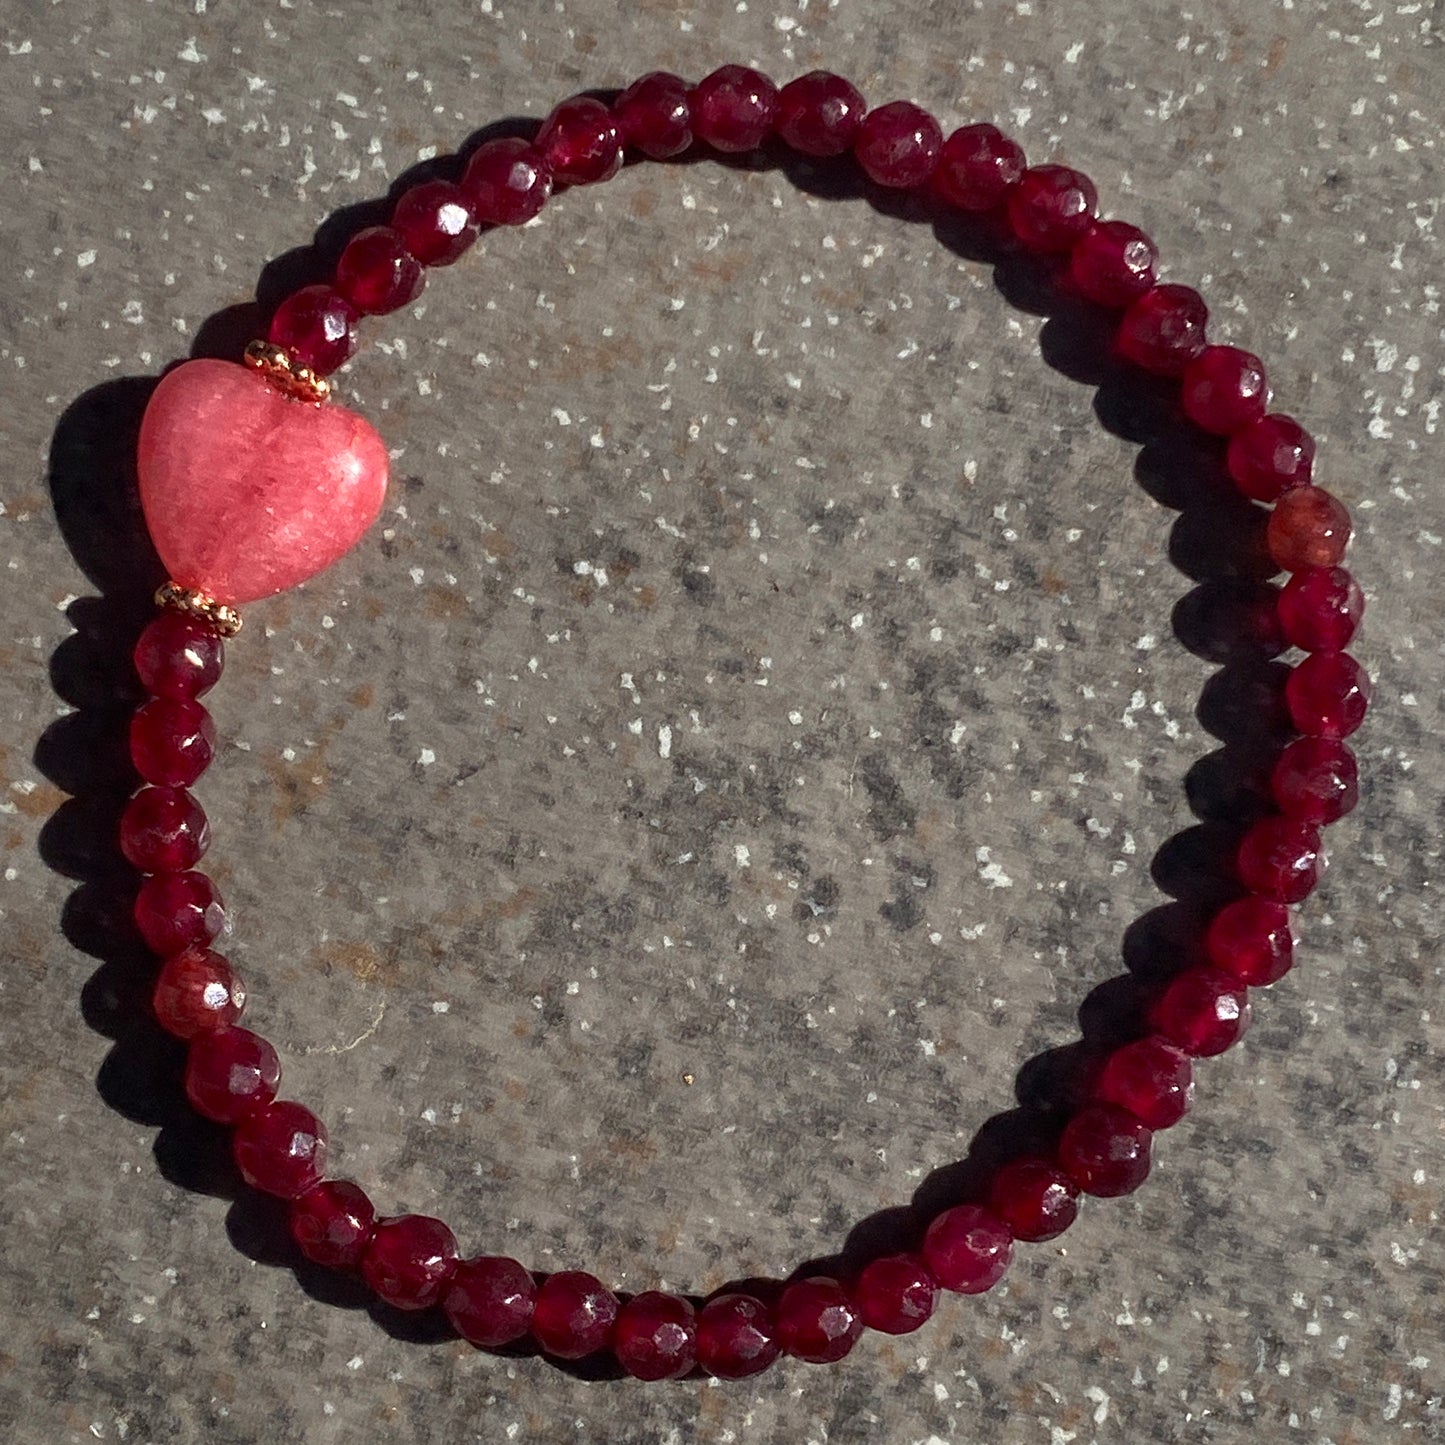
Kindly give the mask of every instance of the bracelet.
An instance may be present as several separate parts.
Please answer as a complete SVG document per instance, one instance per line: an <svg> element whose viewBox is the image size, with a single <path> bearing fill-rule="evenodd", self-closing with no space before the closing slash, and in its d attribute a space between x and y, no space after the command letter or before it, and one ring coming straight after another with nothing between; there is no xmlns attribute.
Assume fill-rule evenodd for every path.
<svg viewBox="0 0 1445 1445"><path fill-rule="evenodd" d="M331 283L305 286L284 300L243 361L187 360L163 376L144 414L136 459L145 522L169 577L133 661L148 697L131 720L131 759L144 784L124 808L119 849L142 876L133 919L159 962L152 999L160 1026L188 1044L183 1089L199 1114L231 1129L234 1158L248 1185L288 1202L290 1233L308 1260L360 1274L381 1300L403 1311L439 1307L462 1338L489 1349L528 1344L562 1361L609 1353L624 1372L642 1379L752 1376L783 1354L809 1362L839 1361L867 1329L903 1335L928 1320L940 1290L978 1294L1003 1279L1017 1242L1053 1240L1075 1220L1081 1193L1108 1198L1136 1190L1150 1170L1152 1134L1179 1122L1193 1101L1193 1059L1223 1053L1243 1036L1250 1018L1249 990L1280 980L1294 960L1290 909L1314 890L1324 863L1320 830L1358 801L1357 763L1344 741L1361 724L1372 693L1366 672L1346 651L1364 610L1361 590L1342 564L1351 526L1345 506L1313 482L1314 440L1294 418L1271 411L1264 365L1245 349L1207 341L1208 308L1196 289L1156 279L1157 248L1137 226L1098 217L1096 188L1084 173L1060 164L1028 165L1020 147L991 124L969 124L946 136L928 112L901 100L871 109L846 79L817 70L779 88L756 70L729 64L694 85L661 71L643 76L609 103L588 95L561 102L531 139L491 139L469 155L458 180L424 180L398 196L388 224L359 231L342 251ZM430 1215L382 1217L357 1183L327 1175L328 1132L305 1106L278 1097L281 1067L273 1046L240 1024L247 994L233 967L211 947L226 920L217 888L197 867L210 841L207 817L189 790L213 759L216 733L200 699L220 678L225 640L241 628L240 607L305 581L351 549L379 515L387 486L387 448L366 419L330 401L330 377L353 353L360 316L391 313L419 296L427 268L456 262L485 227L530 222L558 188L601 183L618 173L627 152L659 160L703 151L739 155L769 144L859 167L873 187L913 194L942 213L973 213L1042 265L1065 292L1109 314L1119 362L1173 386L1185 419L1219 441L1220 466L1244 498L1268 508L1267 552L1288 581L1273 590L1266 630L1272 654L1298 649L1282 698L1295 734L1273 763L1269 808L1244 831L1235 859L1238 894L1214 913L1200 946L1152 996L1138 1029L1097 1063L1085 1092L1060 1119L1053 1146L1003 1162L980 1193L919 1221L911 1246L846 1272L727 1287L704 1300L655 1290L621 1298L590 1273L572 1269L539 1277L511 1257L462 1257L451 1229Z"/></svg>

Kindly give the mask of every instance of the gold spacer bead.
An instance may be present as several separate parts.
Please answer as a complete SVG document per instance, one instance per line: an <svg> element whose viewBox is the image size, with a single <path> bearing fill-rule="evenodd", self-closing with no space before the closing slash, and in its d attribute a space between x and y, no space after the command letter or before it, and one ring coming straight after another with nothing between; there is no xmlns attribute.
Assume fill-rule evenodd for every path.
<svg viewBox="0 0 1445 1445"><path fill-rule="evenodd" d="M331 383L294 359L282 346L260 339L248 343L244 355L245 363L253 369L259 371L268 383L291 399L317 405L324 403L331 394Z"/></svg>
<svg viewBox="0 0 1445 1445"><path fill-rule="evenodd" d="M236 609L213 598L198 589L186 588L169 580L156 591L155 598L156 605L184 613L211 626L222 637L234 637L242 628L242 617Z"/></svg>

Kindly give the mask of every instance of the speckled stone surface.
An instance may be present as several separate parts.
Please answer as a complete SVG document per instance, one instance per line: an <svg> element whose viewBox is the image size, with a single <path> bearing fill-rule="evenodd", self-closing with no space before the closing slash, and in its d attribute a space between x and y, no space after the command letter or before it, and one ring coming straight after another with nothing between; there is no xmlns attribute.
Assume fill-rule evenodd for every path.
<svg viewBox="0 0 1445 1445"><path fill-rule="evenodd" d="M1440 119L1445 41L1434 6L1358 3L822 3L545 3L19 4L0 19L0 114L10 174L3 214L0 734L0 1436L23 1445L69 1442L810 1442L1400 1441L1445 1439L1440 950L1442 261ZM751 1383L639 1386L483 1354L303 1268L176 1092L177 1057L143 1020L148 961L116 931L126 889L108 838L124 788L125 653L156 577L140 540L126 456L155 375L188 352L232 355L288 281L315 275L316 257L407 171L485 127L662 65L694 77L735 58L785 77L827 63L878 100L916 98L945 120L998 119L1039 159L1063 157L1096 177L1106 210L1141 221L1214 309L1213 334L1266 357L1278 401L1320 437L1320 477L1353 507L1378 707L1359 740L1365 800L1331 836L1333 871L1302 913L1301 966L1264 996L1245 1046L1203 1066L1196 1112L1159 1142L1154 1177L1131 1199L1091 1202L1062 1240L1023 1249L1005 1289L948 1301L914 1337L868 1336L841 1367L784 1366ZM393 448L394 489L380 527L325 579L250 612L215 700L222 756L201 787L255 1025L282 1050L289 1089L330 1121L338 1164L387 1209L443 1213L468 1249L695 1292L832 1254L879 1211L958 1198L978 1157L1017 1146L1052 1073L1031 1061L1106 1029L1128 965L1147 982L1191 947L1248 785L1265 664L1248 646L1249 522L1154 395L1101 366L1102 334L976 233L864 196L837 173L704 163L629 169L603 189L565 194L527 229L489 235L406 312L374 323L340 385Z"/></svg>

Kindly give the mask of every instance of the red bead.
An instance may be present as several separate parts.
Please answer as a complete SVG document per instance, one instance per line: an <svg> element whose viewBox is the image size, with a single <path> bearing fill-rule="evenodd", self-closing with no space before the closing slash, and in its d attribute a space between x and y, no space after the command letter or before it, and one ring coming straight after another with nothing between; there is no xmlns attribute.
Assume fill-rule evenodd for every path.
<svg viewBox="0 0 1445 1445"><path fill-rule="evenodd" d="M1268 403L1269 389L1264 366L1258 357L1240 348L1224 345L1209 345L1189 362L1182 375L1181 400L1184 412L1197 426L1212 433L1228 436L1263 418Z"/></svg>
<svg viewBox="0 0 1445 1445"><path fill-rule="evenodd" d="M1266 986L1283 977L1291 968L1293 960L1293 941L1288 908L1280 902L1254 895L1227 904L1211 921L1205 937L1205 947L1210 962L1247 986Z"/></svg>
<svg viewBox="0 0 1445 1445"><path fill-rule="evenodd" d="M156 698L135 711L130 724L130 752L136 771L149 783L185 788L195 782L210 764L214 756L215 730L211 714L199 703L190 699Z"/></svg>
<svg viewBox="0 0 1445 1445"><path fill-rule="evenodd" d="M1349 736L1359 728L1368 710L1373 691L1371 682L1363 667L1347 652L1312 653L1293 668L1286 682L1285 697L1294 725L1303 734L1337 739Z"/></svg>
<svg viewBox="0 0 1445 1445"><path fill-rule="evenodd" d="M1213 967L1196 967L1178 975L1159 998L1150 1013L1153 1025L1163 1037L1194 1057L1212 1056L1224 1052L1243 1036L1249 1026L1250 1014L1246 988L1230 974Z"/></svg>
<svg viewBox="0 0 1445 1445"><path fill-rule="evenodd" d="M141 684L153 695L181 699L198 697L213 687L223 671L224 645L220 636L204 623L177 611L166 609L148 623L139 636L132 656Z"/></svg>
<svg viewBox="0 0 1445 1445"><path fill-rule="evenodd" d="M154 875L145 879L138 893L133 910L135 922L148 947L159 956L166 957L189 948L204 948L223 930L226 921L222 899L212 880L201 872L186 871Z"/></svg>
<svg viewBox="0 0 1445 1445"><path fill-rule="evenodd" d="M747 1294L733 1293L710 1299L697 1314L697 1361L707 1373L722 1379L740 1379L760 1373L777 1359L779 1351L772 1311L761 1301Z"/></svg>
<svg viewBox="0 0 1445 1445"><path fill-rule="evenodd" d="M258 1190L288 1200L302 1195L323 1177L328 1146L326 1130L314 1114L298 1103L278 1100L246 1116L237 1127L233 1140L233 1155L244 1180Z"/></svg>
<svg viewBox="0 0 1445 1445"><path fill-rule="evenodd" d="M785 85L779 93L776 132L795 151L814 157L833 157L851 150L866 111L866 102L857 88L846 79L830 72L818 70L799 77Z"/></svg>
<svg viewBox="0 0 1445 1445"><path fill-rule="evenodd" d="M1193 1102L1194 1086L1191 1061L1187 1055L1158 1035L1149 1035L1117 1048L1106 1061L1094 1091L1097 1099L1123 1107L1153 1130L1171 1127L1187 1113Z"/></svg>
<svg viewBox="0 0 1445 1445"><path fill-rule="evenodd" d="M817 1276L793 1282L783 1289L776 1308L777 1341L783 1352L809 1363L831 1363L846 1357L862 1333L863 1322L843 1285L834 1279Z"/></svg>
<svg viewBox="0 0 1445 1445"><path fill-rule="evenodd" d="M339 1179L320 1182L291 1202L288 1220L291 1236L304 1256L316 1264L335 1269L357 1269L376 1222L375 1208L367 1195L355 1182Z"/></svg>
<svg viewBox="0 0 1445 1445"><path fill-rule="evenodd" d="M633 82L614 102L612 112L618 124L623 142L653 159L666 159L680 154L690 147L693 140L690 95L690 85L679 77L666 71L653 71Z"/></svg>
<svg viewBox="0 0 1445 1445"><path fill-rule="evenodd" d="M152 1007L158 1022L169 1033L178 1038L189 1040L201 1034L228 1027L239 1020L244 1010L246 993L243 983L224 957L204 947L187 949L168 957L158 973L152 996Z"/></svg>
<svg viewBox="0 0 1445 1445"><path fill-rule="evenodd" d="M402 234L391 226L374 226L358 232L345 247L337 263L335 278L336 288L359 313L373 315L389 314L414 301L424 288L425 275L422 263L408 250Z"/></svg>
<svg viewBox="0 0 1445 1445"><path fill-rule="evenodd" d="M521 225L538 215L552 194L553 178L550 165L535 146L518 137L503 137L484 143L471 155L460 183L471 202L473 213L481 224Z"/></svg>
<svg viewBox="0 0 1445 1445"><path fill-rule="evenodd" d="M933 178L934 190L946 203L968 211L979 212L990 210L999 205L1020 182L1026 169L1026 159L1021 147L992 124L980 123L958 128L943 142Z"/></svg>
<svg viewBox="0 0 1445 1445"><path fill-rule="evenodd" d="M458 1265L458 1246L452 1230L442 1221L430 1216L407 1214L378 1220L361 1255L361 1274L370 1288L385 1302L397 1308L409 1311L424 1309L438 1302Z"/></svg>
<svg viewBox="0 0 1445 1445"><path fill-rule="evenodd" d="M566 1271L548 1276L538 1288L532 1325L533 1337L544 1351L560 1359L580 1359L606 1347L611 1340L619 1308L617 1297L590 1274L580 1271Z"/></svg>
<svg viewBox="0 0 1445 1445"><path fill-rule="evenodd" d="M1350 749L1340 740L1318 737L1302 737L1284 749L1273 771L1271 785L1276 804L1285 816L1315 825L1332 823L1354 809L1358 802L1358 772L1356 759Z"/></svg>
<svg viewBox="0 0 1445 1445"><path fill-rule="evenodd" d="M205 1117L222 1124L234 1124L271 1103L275 1097L281 1074L279 1058L269 1042L246 1029L230 1027L196 1035L189 1048L184 1078L185 1091L193 1107Z"/></svg>
<svg viewBox="0 0 1445 1445"><path fill-rule="evenodd" d="M1155 270L1159 257L1156 245L1141 229L1126 222L1107 220L1095 223L1074 245L1070 255L1070 277L1077 291L1087 299L1103 306L1124 307L1155 285Z"/></svg>
<svg viewBox="0 0 1445 1445"><path fill-rule="evenodd" d="M145 873L175 872L192 868L204 854L209 843L209 825L205 814L192 796L182 788L148 787L138 792L126 806L119 824L119 842L122 853L133 866Z"/></svg>
<svg viewBox="0 0 1445 1445"><path fill-rule="evenodd" d="M1014 234L1025 247L1036 252L1053 253L1069 250L1093 225L1097 206L1097 192L1091 180L1080 171L1060 165L1042 165L1027 169L1008 197L1008 219Z"/></svg>
<svg viewBox="0 0 1445 1445"><path fill-rule="evenodd" d="M425 266L440 266L453 263L471 247L480 231L466 192L454 184L441 179L416 184L397 198L390 224L401 236L409 253Z"/></svg>
<svg viewBox="0 0 1445 1445"><path fill-rule="evenodd" d="M618 1361L630 1376L647 1381L681 1378L691 1372L696 1362L696 1321L693 1307L686 1300L657 1291L649 1291L636 1296L621 1307L615 1327L613 1350Z"/></svg>
<svg viewBox="0 0 1445 1445"><path fill-rule="evenodd" d="M922 1252L924 1261L940 1286L955 1293L968 1294L982 1293L993 1287L1004 1276L1012 1257L1014 1239L1008 1228L998 1216L979 1205L963 1204L945 1211L936 1217L926 1232Z"/></svg>
<svg viewBox="0 0 1445 1445"><path fill-rule="evenodd" d="M495 1348L517 1341L531 1329L537 1290L533 1276L515 1259L497 1256L481 1256L460 1262L443 1297L443 1309L461 1337L480 1347Z"/></svg>
<svg viewBox="0 0 1445 1445"><path fill-rule="evenodd" d="M1320 831L1313 824L1278 815L1270 815L1255 822L1242 839L1237 852L1237 870L1241 881L1250 891L1283 903L1298 903L1308 896L1318 883L1322 863Z"/></svg>
<svg viewBox="0 0 1445 1445"><path fill-rule="evenodd" d="M1002 1222L1015 1239L1036 1242L1053 1238L1065 1231L1077 1216L1077 1188L1066 1172L1044 1157L1026 1156L1004 1165L995 1175L989 1198L989 1208Z"/></svg>
<svg viewBox="0 0 1445 1445"><path fill-rule="evenodd" d="M910 1333L927 1321L934 1311L938 1285L931 1271L917 1255L901 1253L874 1260L861 1271L854 1286L853 1294L863 1325L871 1329L892 1334Z"/></svg>
<svg viewBox="0 0 1445 1445"><path fill-rule="evenodd" d="M694 134L715 150L727 153L739 153L757 148L771 131L779 110L779 93L773 81L759 71L739 65L725 65L711 73L694 87L691 97Z"/></svg>
<svg viewBox="0 0 1445 1445"><path fill-rule="evenodd" d="M1088 1104L1069 1121L1059 1141L1059 1159L1068 1174L1083 1192L1099 1197L1116 1197L1135 1191L1144 1181L1150 1170L1151 1129L1127 1109L1104 1101Z"/></svg>
<svg viewBox="0 0 1445 1445"><path fill-rule="evenodd" d="M1290 644L1307 652L1338 651L1348 645L1358 627L1365 605L1362 591L1351 574L1341 566L1302 569L1292 576L1280 593L1277 606L1279 619L1286 638Z"/></svg>
<svg viewBox="0 0 1445 1445"><path fill-rule="evenodd" d="M268 338L273 344L283 347L294 359L322 377L334 372L352 355L356 345L357 312L344 296L330 286L317 284L303 287L286 298L276 309L268 329Z"/></svg>
<svg viewBox="0 0 1445 1445"><path fill-rule="evenodd" d="M549 167L555 184L578 185L603 182L617 174L623 163L623 143L619 126L607 106L592 96L575 96L560 103L545 120L533 143Z"/></svg>
<svg viewBox="0 0 1445 1445"><path fill-rule="evenodd" d="M1291 417L1281 414L1268 414L1231 434L1226 459L1227 470L1242 495L1271 504L1285 492L1306 485L1311 481L1315 448L1314 439Z"/></svg>
<svg viewBox="0 0 1445 1445"><path fill-rule="evenodd" d="M1123 358L1154 375L1179 376L1191 360L1204 349L1208 311L1203 298L1192 288L1172 283L1163 283L1153 287L1131 304L1121 320L1116 341L1117 349Z"/></svg>
<svg viewBox="0 0 1445 1445"><path fill-rule="evenodd" d="M854 141L853 152L865 174L877 184L892 188L911 188L926 181L936 166L941 152L943 137L939 124L927 111L909 101L895 101L875 108L867 113Z"/></svg>
<svg viewBox="0 0 1445 1445"><path fill-rule="evenodd" d="M1351 522L1347 508L1330 493L1316 486L1295 488L1284 494L1275 505L1267 527L1267 544L1271 556L1281 569L1294 572L1313 567L1332 567L1342 562L1351 533Z"/></svg>

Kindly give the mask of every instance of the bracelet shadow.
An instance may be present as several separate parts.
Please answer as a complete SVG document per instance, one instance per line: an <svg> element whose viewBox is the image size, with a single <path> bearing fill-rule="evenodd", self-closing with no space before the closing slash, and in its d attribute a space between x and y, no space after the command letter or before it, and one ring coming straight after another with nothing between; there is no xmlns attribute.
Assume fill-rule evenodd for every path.
<svg viewBox="0 0 1445 1445"><path fill-rule="evenodd" d="M1218 667L1198 699L1196 720L1221 745L1191 766L1184 785L1195 823L1164 842L1150 872L1165 901L1128 925L1121 941L1122 972L1094 987L1079 1004L1079 1039L1026 1060L1015 1078L1015 1106L984 1121L963 1159L936 1166L907 1202L859 1220L836 1252L809 1260L790 1275L852 1274L875 1258L917 1247L929 1222L945 1208L986 1198L991 1177L1008 1160L1054 1146L1070 1110L1087 1098L1107 1053L1146 1031L1149 1005L1170 978L1201 959L1204 927L1221 904L1243 893L1232 868L1241 833L1268 807L1268 773L1289 735L1270 562L1262 538L1267 511L1241 498L1226 478L1221 444L1185 423L1176 406L1176 390L1114 360L1112 315L1073 296L1058 267L1014 247L996 216L970 217L869 184L851 163L811 161L771 146L752 156L725 157L695 149L664 164L721 163L735 169L777 169L808 196L827 202L865 202L888 217L930 227L943 248L991 271L995 288L1011 305L1042 319L1040 346L1047 366L1092 391L1093 412L1104 429L1138 447L1134 484L1175 515L1168 540L1171 563L1193 585L1172 610L1171 629L1182 646ZM42 828L38 849L47 867L76 882L60 923L70 945L98 962L80 994L86 1024L113 1043L95 1079L104 1102L126 1119L157 1129L153 1151L163 1176L181 1188L230 1200L227 1234L248 1259L290 1270L309 1296L337 1307L364 1310L395 1339L435 1345L457 1338L439 1309L407 1313L379 1303L358 1280L307 1262L289 1237L283 1205L244 1186L231 1160L227 1131L198 1118L178 1084L185 1048L153 1023L148 998L156 967L130 917L139 880L114 843L119 815L139 781L127 756L128 716L142 698L129 659L164 573L147 536L136 496L134 457L140 418L157 379L131 376L107 382L80 395L63 414L52 439L48 483L58 524L72 555L96 590L67 609L74 630L49 660L52 689L71 710L44 730L33 755L40 771L69 796ZM290 290L326 279L351 236L385 220L396 195L421 179L455 178L470 151L490 138L534 134L537 121L513 116L475 132L455 155L421 163L397 178L386 198L338 210L308 242L266 264L253 302L218 311L198 329L190 355L237 358ZM615 1360L596 1357L552 1366L589 1381L622 1377ZM782 1287L777 1280L736 1280L707 1297L741 1288L768 1298ZM491 1353L522 1358L538 1351L520 1346Z"/></svg>

